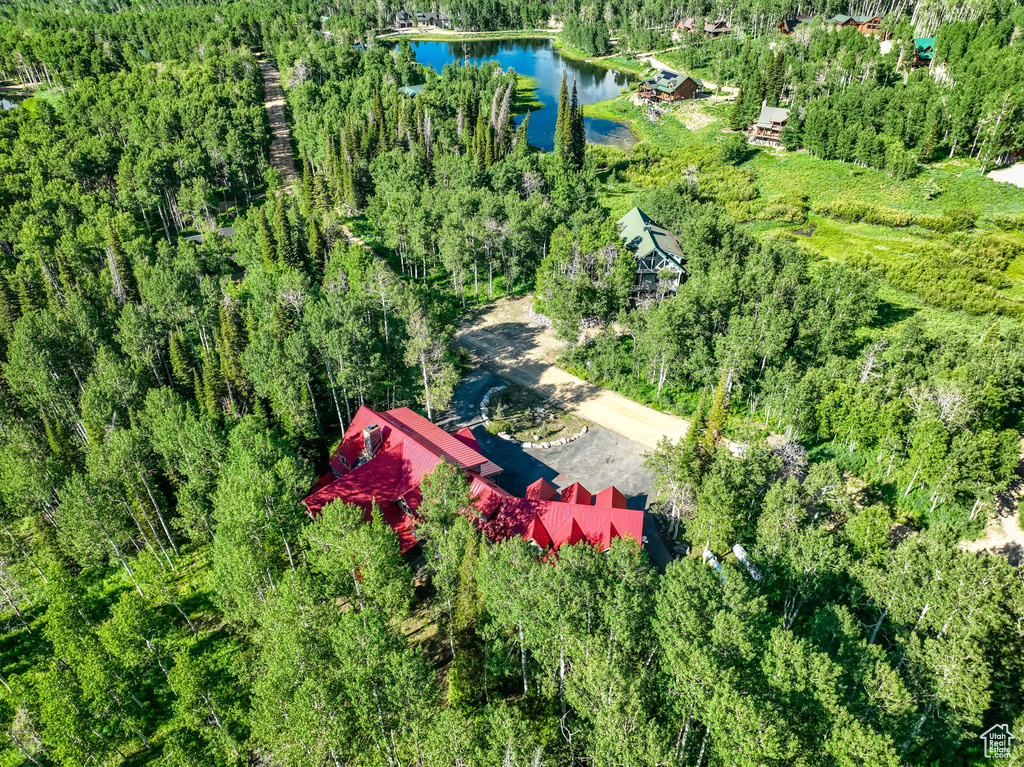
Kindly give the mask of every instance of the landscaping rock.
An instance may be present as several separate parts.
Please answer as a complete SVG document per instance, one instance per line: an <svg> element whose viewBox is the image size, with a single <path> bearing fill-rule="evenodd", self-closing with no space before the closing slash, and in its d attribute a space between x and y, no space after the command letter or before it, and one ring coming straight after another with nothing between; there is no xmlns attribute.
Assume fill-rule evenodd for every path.
<svg viewBox="0 0 1024 767"><path fill-rule="evenodd" d="M563 445L567 443L567 438L564 437L559 440L559 444L563 444Z"/></svg>
<svg viewBox="0 0 1024 767"><path fill-rule="evenodd" d="M587 426L583 426L580 432L580 435L586 434L588 430L588 428Z"/></svg>
<svg viewBox="0 0 1024 767"><path fill-rule="evenodd" d="M533 444L530 442L523 442L521 446L525 449L529 449L533 447Z"/></svg>
<svg viewBox="0 0 1024 767"><path fill-rule="evenodd" d="M550 447L550 443L548 442L542 442L540 446L542 449L546 449Z"/></svg>

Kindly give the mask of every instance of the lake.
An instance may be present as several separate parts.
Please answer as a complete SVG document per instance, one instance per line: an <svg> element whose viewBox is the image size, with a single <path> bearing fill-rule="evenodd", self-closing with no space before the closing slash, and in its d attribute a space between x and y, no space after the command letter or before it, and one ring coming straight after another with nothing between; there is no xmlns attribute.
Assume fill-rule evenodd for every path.
<svg viewBox="0 0 1024 767"><path fill-rule="evenodd" d="M575 77L579 103L588 104L615 98L628 84L628 78L623 73L579 61L563 58L548 39L518 39L507 41L465 41L443 42L412 41L411 45L420 64L433 66L438 72L448 63L463 63L478 64L484 61L497 60L505 70L513 69L519 74L533 78L537 81L536 98L545 105L531 113L528 137L531 144L547 151L553 150L558 97L563 70L567 73L570 88ZM585 121L586 141L628 148L637 141L626 126L609 120L588 117ZM522 117L516 117L517 125Z"/></svg>

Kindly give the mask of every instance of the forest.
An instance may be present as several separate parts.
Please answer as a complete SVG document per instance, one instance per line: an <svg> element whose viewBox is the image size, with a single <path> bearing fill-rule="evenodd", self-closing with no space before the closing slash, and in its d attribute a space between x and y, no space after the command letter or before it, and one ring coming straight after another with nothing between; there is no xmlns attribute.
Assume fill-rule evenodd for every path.
<svg viewBox="0 0 1024 767"><path fill-rule="evenodd" d="M746 144L733 138L669 150L644 141L628 152L587 144L574 82L562 77L554 152L529 146L527 84L501 65L421 67L410 45L376 41L397 10L383 3L241 0L231 2L20 0L0 6L0 81L32 85L33 96L0 116L0 725L0 765L447 767L1016 764L984 758L980 733L1004 723L1024 738L1024 579L1006 557L962 550L1011 497L1020 457L1024 385L1024 317L991 283L1018 257L1021 210L996 222L955 206L936 213L887 209L849 199L815 211L844 227L867 220L926 233L935 249L931 290L867 263L812 258L792 237L767 236L741 213L753 187ZM358 407L410 407L434 420L446 410L469 363L452 338L466 312L499 299L529 295L552 321L566 370L692 420L686 439L650 451L653 511L691 552L659 571L633 539L543 553L525 540L488 541L472 522L466 476L443 463L424 480L417 556L402 556L393 529L338 501L312 519L301 503ZM787 154L847 162L901 184L942 158L988 167L1022 145L1022 10L1010 2L893 4L886 23L903 37L927 26L951 86L859 36L818 30L769 48L788 3L742 0L727 8L643 0L586 6L565 0L452 0L444 9L462 29L532 29L559 20L567 47L604 52L614 36L630 51L662 47L668 22L682 15L724 15L751 31L745 40L692 40L667 56L739 87L740 98L719 108L724 120L743 125L765 100L791 106L798 117L786 136ZM608 200L616 178L633 184L628 201L678 235L689 279L652 301L632 299L633 258L622 246ZM280 70L298 170L294 184L268 163L271 138L260 65ZM782 219L809 206L804 198L768 210ZM892 285L910 290L924 309L897 304ZM813 7L820 15L846 11L831 1Z"/></svg>

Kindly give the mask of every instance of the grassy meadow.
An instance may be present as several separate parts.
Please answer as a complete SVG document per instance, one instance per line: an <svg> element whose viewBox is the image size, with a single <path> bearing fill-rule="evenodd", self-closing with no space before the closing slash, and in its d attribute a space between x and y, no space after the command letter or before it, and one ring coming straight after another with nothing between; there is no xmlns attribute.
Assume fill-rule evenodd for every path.
<svg viewBox="0 0 1024 767"><path fill-rule="evenodd" d="M731 104L711 97L670 106L656 121L649 119L646 107L635 105L631 94L584 107L584 115L628 123L641 143L630 153L603 147L593 149L599 163L602 201L617 217L633 206L635 196L644 189L661 186L697 169L700 193L717 201L737 220L745 223L756 236L790 238L815 259L841 261L873 272L883 280L886 301L926 314L938 323L950 312L962 317L993 313L1024 320L1024 189L991 180L973 162L958 160L925 165L914 178L898 182L882 170L815 158L804 152L749 147L735 163L721 163L719 144L737 134L726 127ZM883 216L910 219L910 225L896 226L838 219L832 209L853 205L866 206ZM936 220L967 210L975 216L974 228L952 231L935 231Z"/></svg>

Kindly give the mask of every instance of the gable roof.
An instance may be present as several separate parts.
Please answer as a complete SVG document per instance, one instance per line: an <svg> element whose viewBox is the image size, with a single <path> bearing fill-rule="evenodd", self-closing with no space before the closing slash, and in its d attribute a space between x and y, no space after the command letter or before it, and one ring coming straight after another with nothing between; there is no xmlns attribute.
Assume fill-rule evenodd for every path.
<svg viewBox="0 0 1024 767"><path fill-rule="evenodd" d="M525 495L527 499L544 501L557 500L558 494L555 488L545 480L541 478L532 483L527 487Z"/></svg>
<svg viewBox="0 0 1024 767"><path fill-rule="evenodd" d="M613 537L633 537L638 543L643 541L643 520L644 514L643 510L611 508L553 501L541 501L517 498L505 499L500 512L483 528L489 538L496 539L519 537L541 543L536 536L538 519L550 536L550 545L556 549L565 543L574 543L583 540L603 550L608 548Z"/></svg>
<svg viewBox="0 0 1024 767"><path fill-rule="evenodd" d="M666 70L660 70L653 76L643 81L643 85L650 89L666 93L672 93L676 90L688 79L693 81L699 89L703 87L703 83L698 79L682 73L677 73Z"/></svg>
<svg viewBox="0 0 1024 767"><path fill-rule="evenodd" d="M526 498L517 498L498 486L488 475L502 470L478 452L479 445L468 428L451 435L405 407L379 413L363 406L355 414L331 462L341 468L319 478L304 501L310 514L318 516L329 503L338 500L362 509L368 521L376 504L384 521L395 530L403 553L416 544L417 513L423 499L420 487L424 476L445 459L466 471L475 512L468 515L492 540L516 536L536 542L542 549L585 541L604 550L614 538L630 536L642 543L643 511L625 509L625 498L612 486L601 493L595 507L590 493L579 482L566 487L559 502L555 489L542 478L530 485ZM373 423L380 427L381 441L373 457L364 456L362 430Z"/></svg>
<svg viewBox="0 0 1024 767"><path fill-rule="evenodd" d="M922 60L930 60L933 58L935 38L914 38L915 50L918 57Z"/></svg>
<svg viewBox="0 0 1024 767"><path fill-rule="evenodd" d="M461 439L444 431L422 416L407 408L402 408L381 412L362 406L355 414L337 451L345 460L349 466L355 466L363 451L362 430L372 424L380 426L383 440L381 449L386 450L392 445L401 442L413 442L438 459L444 459L464 469L478 470L484 477L499 473L501 469Z"/></svg>
<svg viewBox="0 0 1024 767"><path fill-rule="evenodd" d="M779 27L784 29L787 33L791 33L796 27L805 22L810 20L813 17L803 16L790 19L784 19L780 22Z"/></svg>
<svg viewBox="0 0 1024 767"><path fill-rule="evenodd" d="M756 126L764 128L771 128L774 123L785 123L788 119L790 113L789 109L774 107L770 107L764 105L756 122Z"/></svg>
<svg viewBox="0 0 1024 767"><path fill-rule="evenodd" d="M594 500L595 505L613 508L627 508L627 502L625 497L615 486L610 486L597 494Z"/></svg>
<svg viewBox="0 0 1024 767"><path fill-rule="evenodd" d="M875 19L881 19L877 16L859 16L838 15L826 20L826 24L844 25L852 22L857 25L863 24Z"/></svg>
<svg viewBox="0 0 1024 767"><path fill-rule="evenodd" d="M617 222L620 235L625 242L625 246L636 258L641 258L656 250L666 255L682 269L685 256L674 234L655 223L638 207L634 207Z"/></svg>
<svg viewBox="0 0 1024 767"><path fill-rule="evenodd" d="M560 500L565 503L570 503L584 505L590 505L592 501L592 497L589 491L583 486L577 482L564 489L561 493Z"/></svg>

